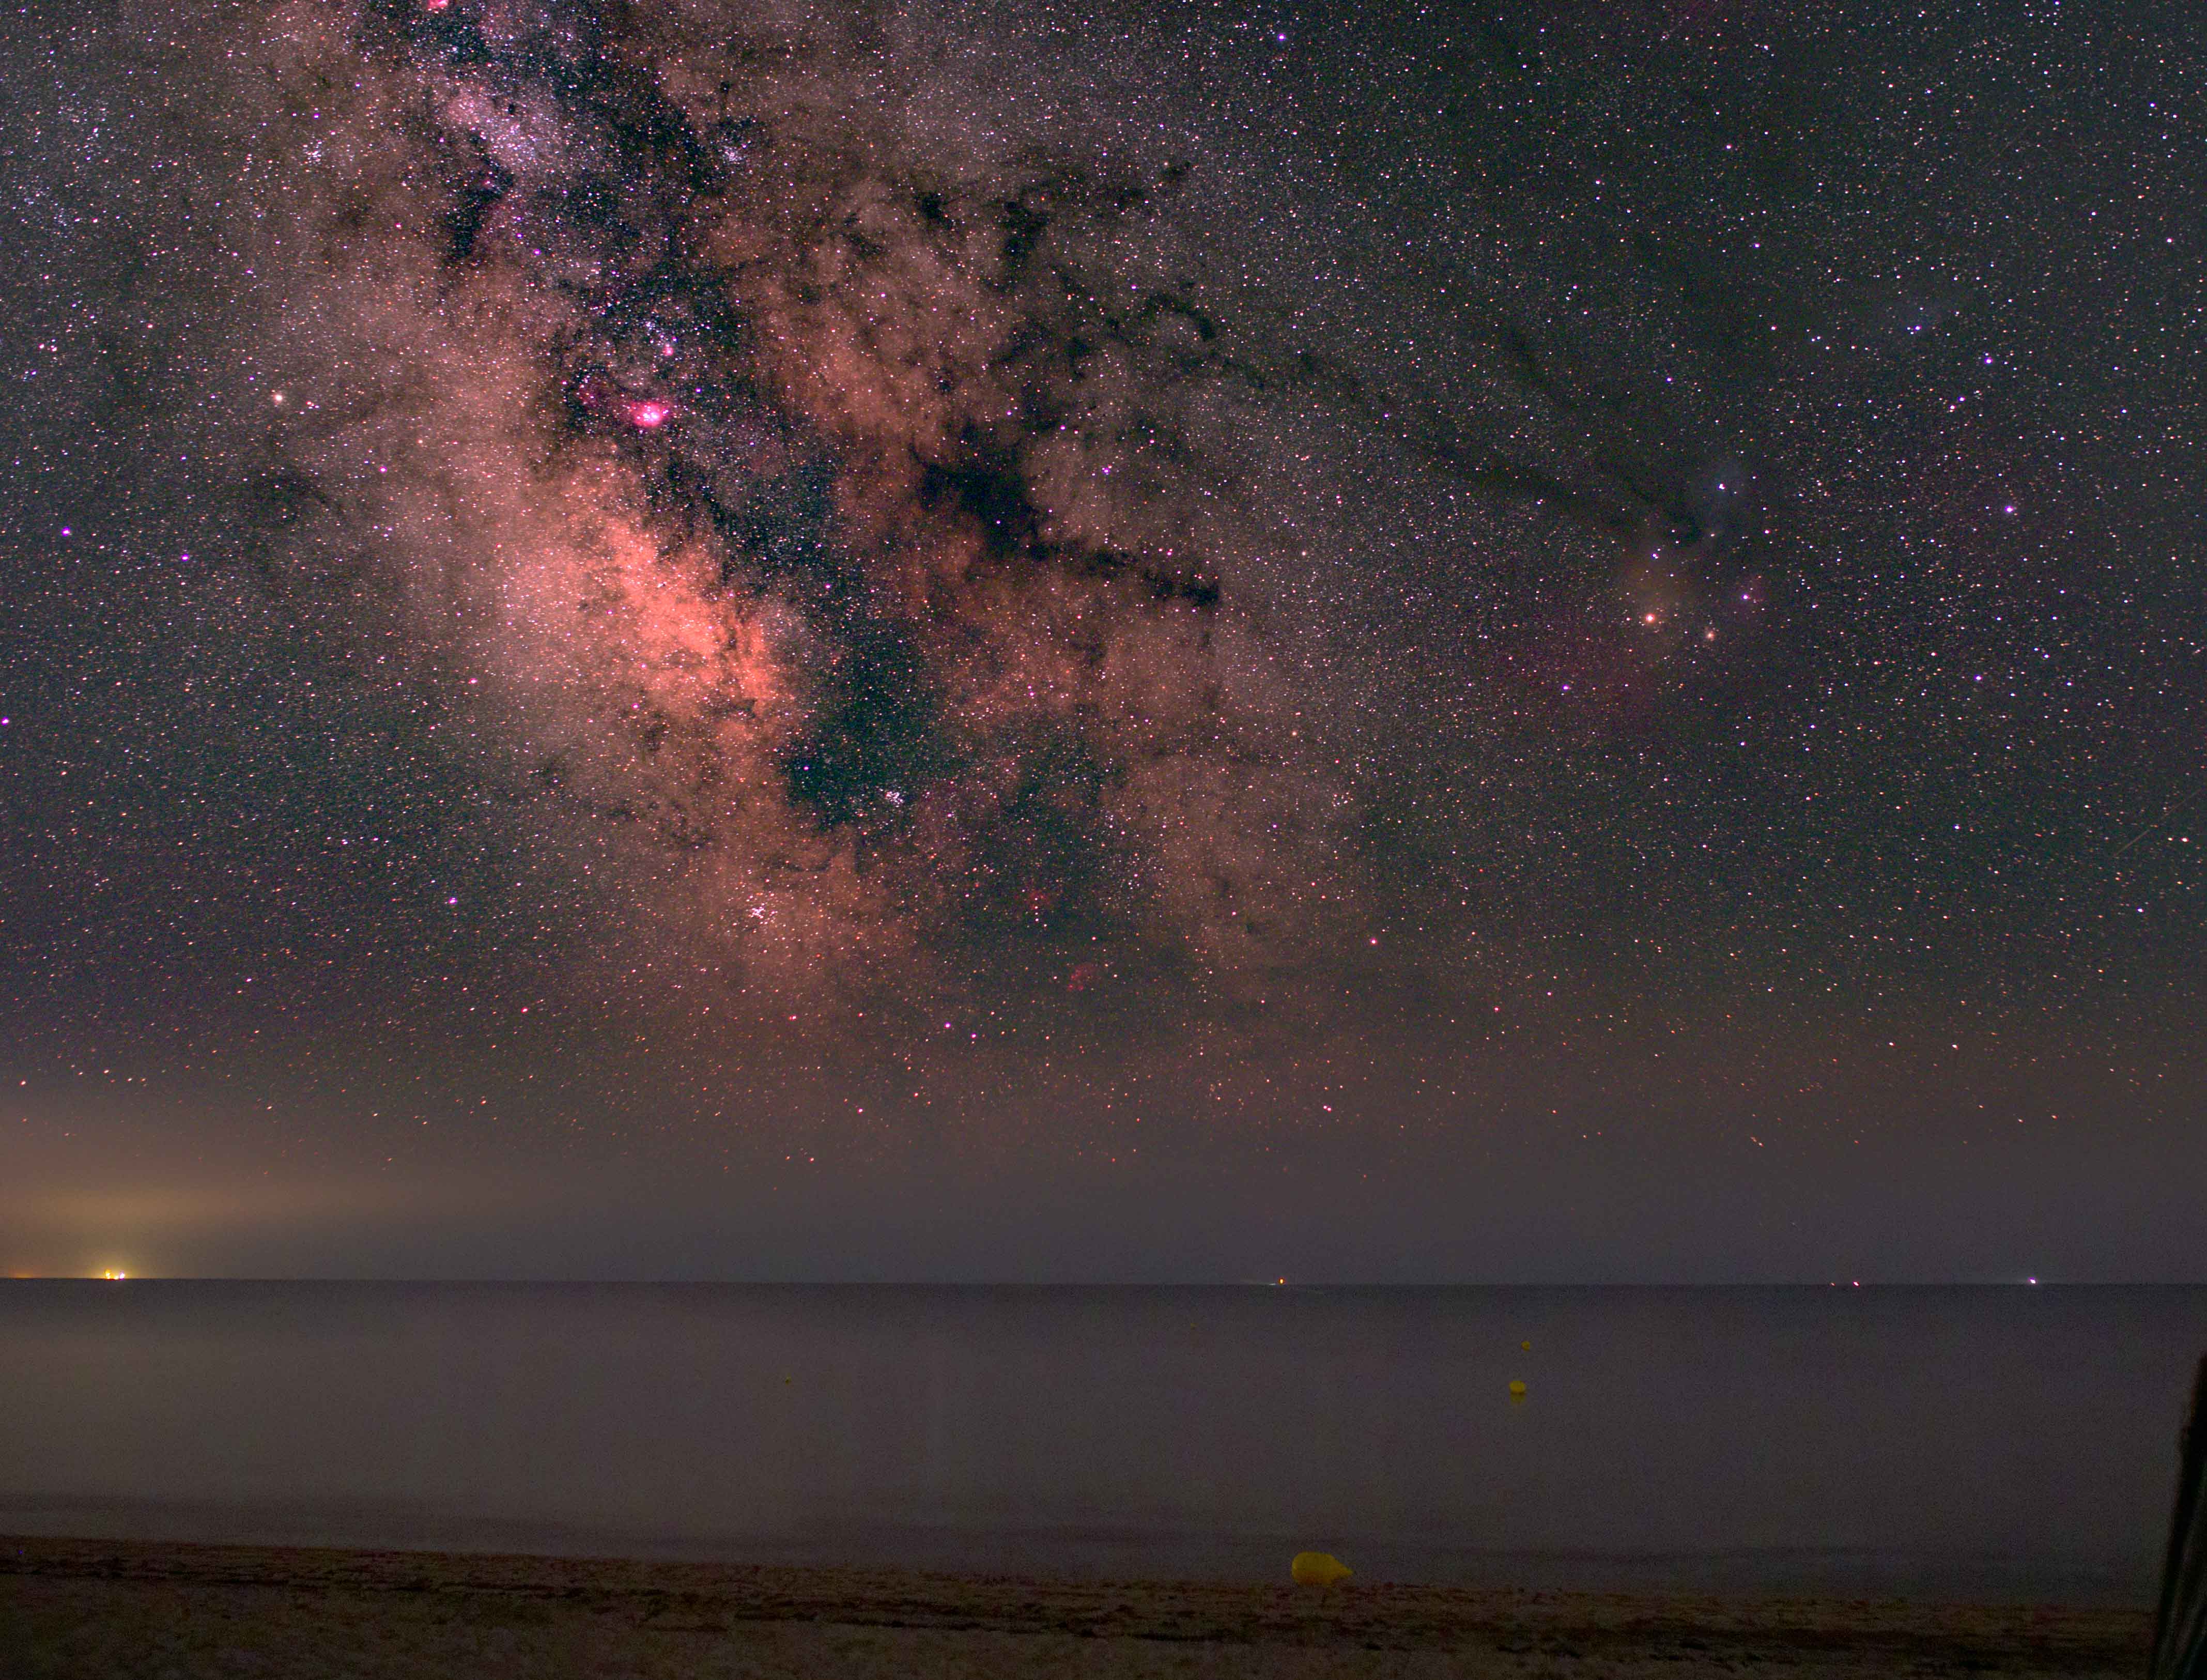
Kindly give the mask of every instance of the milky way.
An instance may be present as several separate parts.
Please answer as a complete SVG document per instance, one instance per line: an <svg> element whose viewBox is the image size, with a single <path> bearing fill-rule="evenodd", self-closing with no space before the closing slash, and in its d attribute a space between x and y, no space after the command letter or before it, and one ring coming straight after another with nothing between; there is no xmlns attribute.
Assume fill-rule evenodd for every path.
<svg viewBox="0 0 2207 1680"><path fill-rule="evenodd" d="M937 1103L1080 1138L1174 1103L1199 1122L1469 1139L1508 1124L1584 1139L1698 1127L1743 1151L1903 1109L1952 1135L2184 1101L2163 1051L2199 1019L2198 493L2197 151L2168 51L2060 9L1989 22L1641 3L1534 15L1062 9L1032 0L874 6L331 2L17 18L7 115L8 605L0 668L6 998L45 1059L16 1077L148 1081L253 1049L388 1123L511 1105L531 1079L567 1136L642 1107L661 1132L769 1107L845 1109L887 1135ZM676 1091L631 1100L606 1045ZM454 1068L493 1050L521 1072L479 1080Z"/></svg>
<svg viewBox="0 0 2207 1680"><path fill-rule="evenodd" d="M1127 112L1062 140L996 135L986 85L919 86L930 52L923 27L673 8L405 3L294 10L265 26L259 152L289 183L286 236L255 212L256 277L285 300L273 344L252 345L261 385L284 387L249 506L275 573L347 563L397 597L420 682L467 686L481 770L561 845L596 853L651 932L767 985L1027 965L1076 989L1109 966L1253 986L1368 928L1359 707L1401 708L1408 688L1492 683L1490 670L1337 673L1373 645L1465 639L1428 614L1403 617L1403 567L1324 485L1361 439L1383 470L1531 511L1555 506L1598 595L1600 644L1652 586L1711 566L1747 487L1662 481L1658 421L1593 431L1548 392L1522 330L1474 355L1464 393L1406 389L1386 346L1363 359L1297 324L1324 284L1324 210L1277 230L1232 202L1266 253L1220 245L1188 136L1141 135ZM1582 690L1648 649L1542 649L1543 623L1521 652L1585 665ZM1489 512L1470 541L1525 544ZM1587 580L1564 572L1568 617L1585 615Z"/></svg>

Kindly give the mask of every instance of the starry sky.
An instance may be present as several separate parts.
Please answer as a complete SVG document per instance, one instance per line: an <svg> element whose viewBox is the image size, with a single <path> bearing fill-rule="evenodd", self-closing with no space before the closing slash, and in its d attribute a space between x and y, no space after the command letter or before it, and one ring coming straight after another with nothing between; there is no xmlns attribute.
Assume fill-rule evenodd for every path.
<svg viewBox="0 0 2207 1680"><path fill-rule="evenodd" d="M2206 40L2179 8L2029 2L1895 10L1680 0L1516 7L1061 6L1038 0L359 0L119 4L0 19L0 1268L278 1275L1551 1281L2205 1277L2207 602L2202 598Z"/></svg>

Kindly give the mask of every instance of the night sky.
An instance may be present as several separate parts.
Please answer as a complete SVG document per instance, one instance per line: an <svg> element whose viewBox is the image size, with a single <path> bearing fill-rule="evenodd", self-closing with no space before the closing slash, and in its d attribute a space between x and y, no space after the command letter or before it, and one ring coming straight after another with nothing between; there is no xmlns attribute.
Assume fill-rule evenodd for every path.
<svg viewBox="0 0 2207 1680"><path fill-rule="evenodd" d="M2181 5L1780 6L1761 0L1618 0L1539 9L464 0L123 4L0 19L0 1270L272 1275L1552 1281L2207 1278L2207 599L2203 599L2207 40Z"/></svg>

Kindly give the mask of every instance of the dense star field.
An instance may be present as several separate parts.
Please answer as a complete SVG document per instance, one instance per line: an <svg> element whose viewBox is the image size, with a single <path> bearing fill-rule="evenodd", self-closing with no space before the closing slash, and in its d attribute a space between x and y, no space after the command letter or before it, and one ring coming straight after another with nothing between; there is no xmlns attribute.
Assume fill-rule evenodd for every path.
<svg viewBox="0 0 2207 1680"><path fill-rule="evenodd" d="M2156 1199L2198 1163L2207 606L2201 600L2200 27L2160 8L1821 9L1683 0L1521 11L396 0L28 11L5 31L0 704L0 1013L17 1269L67 1269L105 1243L159 1267L692 1268L1080 1273L1078 1207L1175 1276L1274 1270L1283 1242L1348 1275L1810 1275L1863 1269L2174 1276L2200 1223ZM579 1235L618 1202L671 1247Z"/></svg>

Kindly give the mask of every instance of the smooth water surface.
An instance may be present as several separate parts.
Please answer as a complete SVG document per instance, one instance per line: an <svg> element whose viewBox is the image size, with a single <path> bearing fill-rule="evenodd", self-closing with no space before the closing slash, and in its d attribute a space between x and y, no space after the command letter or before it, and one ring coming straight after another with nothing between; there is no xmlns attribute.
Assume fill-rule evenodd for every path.
<svg viewBox="0 0 2207 1680"><path fill-rule="evenodd" d="M0 1532L685 1556L1071 1573L1275 1576L1302 1545L1339 1551L1368 1578L2149 1603L2172 1486L2175 1437L2192 1363L2207 1346L2207 1288L1551 1289L1051 1288L133 1282L0 1282Z"/></svg>

